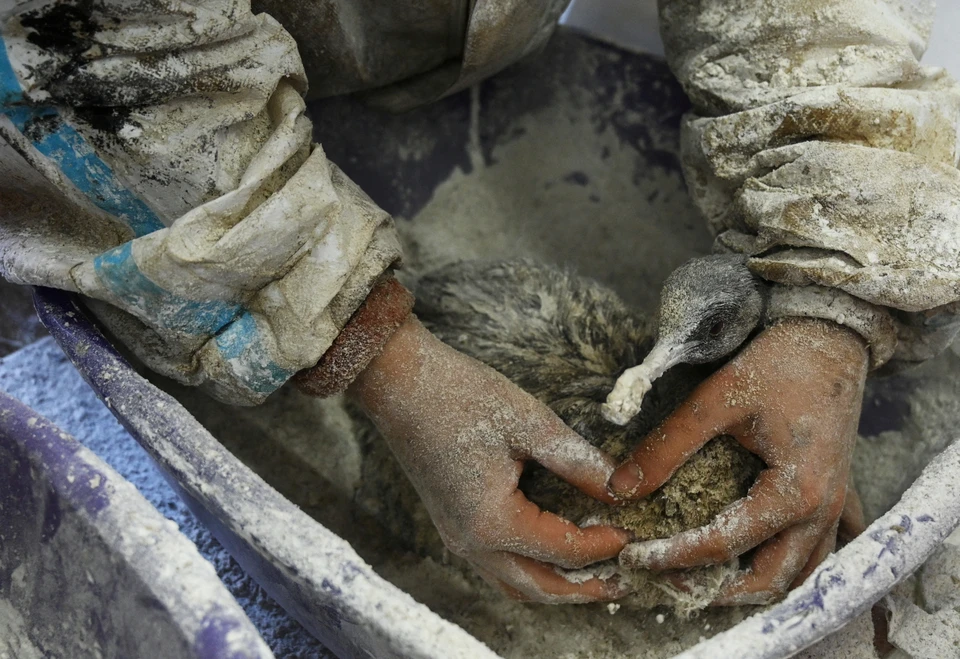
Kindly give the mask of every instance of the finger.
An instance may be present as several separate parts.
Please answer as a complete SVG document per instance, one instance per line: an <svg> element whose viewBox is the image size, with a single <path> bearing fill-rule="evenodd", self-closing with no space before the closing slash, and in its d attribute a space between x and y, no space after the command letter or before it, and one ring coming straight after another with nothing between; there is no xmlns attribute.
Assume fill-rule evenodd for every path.
<svg viewBox="0 0 960 659"><path fill-rule="evenodd" d="M833 524L835 525L822 537L809 558L805 566L803 567L790 586L791 590L802 584L827 557L835 550L837 541L837 524Z"/></svg>
<svg viewBox="0 0 960 659"><path fill-rule="evenodd" d="M708 525L682 532L670 538L630 544L620 554L620 564L627 568L661 571L724 563L756 546L796 522L799 516L795 504L780 485L782 479L776 469L768 469L762 472L746 497L737 501L726 508Z"/></svg>
<svg viewBox="0 0 960 659"><path fill-rule="evenodd" d="M607 484L616 466L615 460L570 429L558 419L558 427L554 429L554 434L527 451L527 457L534 460L587 495L609 504L614 504L618 501L608 491Z"/></svg>
<svg viewBox="0 0 960 659"><path fill-rule="evenodd" d="M484 581L510 598L522 602L529 602L530 598L525 595L517 589L510 586L498 578L490 572L477 565L473 565L474 568Z"/></svg>
<svg viewBox="0 0 960 659"><path fill-rule="evenodd" d="M736 423L744 413L743 408L729 406L719 399L719 395L730 383L720 373L715 375L700 387L654 431L643 440L624 463L614 472L609 485L613 494L622 499L635 499L645 497L665 483L681 465L710 440L726 431Z"/></svg>
<svg viewBox="0 0 960 659"><path fill-rule="evenodd" d="M840 539L844 544L849 542L855 538L866 530L866 524L860 498L854 486L852 476L851 476L847 489L845 503L840 517L838 534Z"/></svg>
<svg viewBox="0 0 960 659"><path fill-rule="evenodd" d="M508 586L515 589L531 600L543 603L554 604L584 603L610 601L622 598L631 592L630 585L617 573L605 578L579 572L571 573L529 558L504 552L487 556L482 562L483 568L493 573Z"/></svg>
<svg viewBox="0 0 960 659"><path fill-rule="evenodd" d="M608 526L590 526L582 529L573 523L547 511L543 511L517 490L511 496L505 508L511 514L506 536L494 543L500 549L570 569L577 569L599 561L615 558L632 538L627 531Z"/></svg>
<svg viewBox="0 0 960 659"><path fill-rule="evenodd" d="M755 555L750 568L724 586L713 605L720 606L764 605L780 599L786 592L788 587L807 563L820 542L822 534L812 522L791 527L782 532L761 547Z"/></svg>

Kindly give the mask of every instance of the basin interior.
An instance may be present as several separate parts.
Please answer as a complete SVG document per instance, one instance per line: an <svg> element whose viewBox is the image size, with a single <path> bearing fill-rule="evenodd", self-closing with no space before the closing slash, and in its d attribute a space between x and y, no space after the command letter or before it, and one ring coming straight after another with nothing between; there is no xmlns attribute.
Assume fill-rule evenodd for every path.
<svg viewBox="0 0 960 659"><path fill-rule="evenodd" d="M571 267L614 288L631 304L649 311L667 274L686 259L710 251L711 240L688 199L679 169L677 150L679 117L687 106L661 61L632 55L565 33L536 60L454 98L403 117L385 117L347 100L327 101L312 107L326 152L395 216L406 246L408 281L438 265L462 258L493 259L523 256ZM232 453L321 524L344 537L377 572L449 620L459 624L505 657L668 657L732 625L750 613L749 609L713 610L686 621L666 611L616 610L605 605L548 607L507 601L450 557L425 558L412 553L355 499L365 457L356 440L354 422L339 400L315 401L286 386L257 409L230 409L188 389L156 377L154 381L177 397ZM854 471L869 519L875 518L891 506L934 454L942 450L960 419L960 357L953 352L909 373L869 382Z"/></svg>
<svg viewBox="0 0 960 659"><path fill-rule="evenodd" d="M0 657L23 658L99 656L105 659L143 656L196 657L189 639L170 610L156 598L156 584L146 584L139 573L107 539L96 521L101 508L109 505L107 490L120 495L107 480L117 476L71 439L54 435L51 445L62 442L65 460L53 462L49 457L55 452L49 446L42 457L10 436L0 435L0 519L4 520L0 536ZM49 472L52 461L54 469L64 469L72 489L65 493L62 482ZM137 496L128 485L122 495ZM34 417L35 426L47 422ZM157 515L156 524L166 522Z"/></svg>

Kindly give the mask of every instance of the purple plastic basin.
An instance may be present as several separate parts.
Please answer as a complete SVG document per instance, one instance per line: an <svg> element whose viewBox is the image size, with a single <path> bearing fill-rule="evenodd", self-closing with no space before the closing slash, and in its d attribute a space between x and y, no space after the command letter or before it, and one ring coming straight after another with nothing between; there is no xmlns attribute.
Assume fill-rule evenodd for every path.
<svg viewBox="0 0 960 659"><path fill-rule="evenodd" d="M13 657L101 657L108 659L155 657L178 659L266 659L273 656L243 611L222 585L211 565L201 557L195 546L145 500L136 489L90 451L20 401L0 391L0 614L8 617L0 626L18 637L1 639L15 648ZM11 626L11 610L19 622Z"/></svg>
<svg viewBox="0 0 960 659"><path fill-rule="evenodd" d="M350 545L299 510L229 453L174 399L139 376L107 342L70 296L58 291L39 290L36 301L42 321L86 379L133 436L155 458L190 507L240 563L300 623L341 657L421 657L440 658L497 656L459 627L442 619L379 576L358 557ZM807 581L782 602L678 656L693 659L735 655L744 659L781 659L811 645L853 620L919 567L960 522L960 444L953 444L933 461L896 506L870 526L866 532L822 564Z"/></svg>
<svg viewBox="0 0 960 659"><path fill-rule="evenodd" d="M604 270L607 258L576 260L588 253L636 255L632 225L618 224L604 195L625 194L651 169L659 173L659 189L630 203L652 213L666 209L659 233L638 234L651 241L677 239L708 250L710 241L693 229L700 221L689 207L641 205L680 195L679 120L689 104L661 61L634 55L561 33L540 59L485 82L469 96L456 96L399 118L385 117L343 98L313 104L317 140L331 157L386 210L401 218L415 218L453 171L470 172L491 165L517 135L542 119L541 109L567 103L556 125L586 114L577 137L587 146L598 135L616 135L618 149L631 155L631 166L590 179L577 170L548 184L555 190L564 185L595 186L596 209L577 219L589 232L567 244L551 243L551 259L576 263L583 273L615 285L658 282L678 263L651 258L624 271ZM176 400L137 375L84 316L71 296L42 290L36 296L41 319L86 380L140 444L152 455L192 510L246 570L307 629L341 657L475 658L496 656L467 632L440 618L373 572L348 543L297 508L232 455ZM686 657L784 658L841 628L920 566L960 521L960 447L953 445L935 460L899 503L857 539L829 559L784 601L680 655ZM558 204L555 215L564 219L569 210ZM530 235L526 244L540 244L542 236ZM519 193L527 199L536 191L524 189Z"/></svg>

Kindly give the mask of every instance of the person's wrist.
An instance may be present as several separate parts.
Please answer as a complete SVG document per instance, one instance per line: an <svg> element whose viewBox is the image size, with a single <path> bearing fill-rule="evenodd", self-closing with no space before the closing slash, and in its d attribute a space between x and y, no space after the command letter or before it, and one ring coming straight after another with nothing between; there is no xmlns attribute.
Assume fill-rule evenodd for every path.
<svg viewBox="0 0 960 659"><path fill-rule="evenodd" d="M395 396L413 388L420 374L423 351L426 343L437 341L414 315L410 314L389 337L382 349L353 381L347 389L347 394L365 409L385 411Z"/></svg>
<svg viewBox="0 0 960 659"><path fill-rule="evenodd" d="M412 294L391 276L387 276L377 283L337 337L315 366L301 371L294 376L293 381L302 392L312 396L324 398L345 392L353 382L385 348L395 333L411 317L414 299Z"/></svg>
<svg viewBox="0 0 960 659"><path fill-rule="evenodd" d="M779 336L792 339L792 343L803 352L802 358L817 363L818 368L848 369L852 367L867 369L869 362L869 349L867 343L861 335L847 326L826 319L805 317L788 317L779 320L767 330Z"/></svg>

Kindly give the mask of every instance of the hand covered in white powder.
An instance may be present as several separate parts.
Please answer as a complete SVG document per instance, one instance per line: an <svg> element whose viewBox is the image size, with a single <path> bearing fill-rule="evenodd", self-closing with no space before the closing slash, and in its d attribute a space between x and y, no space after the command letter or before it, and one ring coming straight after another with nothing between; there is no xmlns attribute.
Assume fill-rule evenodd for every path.
<svg viewBox="0 0 960 659"><path fill-rule="evenodd" d="M614 504L606 485L615 468L613 460L568 428L553 412L494 370L448 347L433 336L413 317L396 331L383 351L351 387L351 392L371 416L417 489L445 543L452 552L470 561L483 577L513 597L549 603L603 601L623 597L630 589L615 576L582 578L569 572L618 555L630 539L628 532L604 525L583 528L535 506L517 488L525 460L535 460L592 497Z"/></svg>
<svg viewBox="0 0 960 659"><path fill-rule="evenodd" d="M727 508L711 524L664 539L629 545L620 556L622 566L660 571L723 563L758 546L749 568L726 583L715 605L764 604L780 597L793 585L798 585L834 549L839 525L850 536L863 531L863 521L859 502L850 479L850 468L868 363L866 344L852 331L827 321L791 318L764 331L741 353L697 388L687 401L641 443L611 479L611 489L624 499L643 498L661 486L685 461L711 439L723 434L732 435L745 447L767 463L746 497Z"/></svg>

